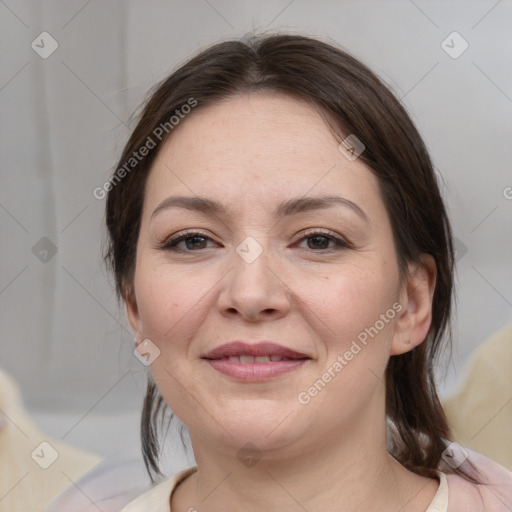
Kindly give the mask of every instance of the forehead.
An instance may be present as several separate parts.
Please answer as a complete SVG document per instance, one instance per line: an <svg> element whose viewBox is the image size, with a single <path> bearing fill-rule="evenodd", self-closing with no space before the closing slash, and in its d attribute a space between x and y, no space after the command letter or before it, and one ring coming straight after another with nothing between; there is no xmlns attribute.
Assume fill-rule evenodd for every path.
<svg viewBox="0 0 512 512"><path fill-rule="evenodd" d="M279 159L296 154L306 154L310 148L328 150L336 142L333 135L321 116L318 108L300 99L280 93L265 91L229 97L207 106L196 108L172 133L165 145L165 149L174 155L188 151L190 157L204 158L206 155L210 159L220 154L221 158L234 157L238 160L244 156L250 157L256 155Z"/></svg>
<svg viewBox="0 0 512 512"><path fill-rule="evenodd" d="M273 200L285 196L297 196L313 193L343 192L356 202L379 194L377 181L374 175L360 160L351 161L338 149L339 143L318 109L305 101L279 93L259 92L232 97L205 107L198 107L175 128L161 149L152 167L146 188L145 206L153 206L172 192L213 196L225 202Z"/></svg>

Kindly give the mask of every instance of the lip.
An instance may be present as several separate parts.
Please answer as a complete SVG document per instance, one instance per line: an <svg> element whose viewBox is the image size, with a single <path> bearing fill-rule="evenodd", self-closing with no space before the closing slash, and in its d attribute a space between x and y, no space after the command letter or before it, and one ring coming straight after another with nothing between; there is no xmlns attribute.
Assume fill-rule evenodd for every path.
<svg viewBox="0 0 512 512"><path fill-rule="evenodd" d="M254 344L252 344L240 341L235 341L220 346L210 351L201 357L205 359L220 359L232 356L248 355L253 357L269 355L275 355L292 359L299 359L310 358L306 354L298 352L284 346L269 342L261 342Z"/></svg>
<svg viewBox="0 0 512 512"><path fill-rule="evenodd" d="M278 377L297 369L311 359L308 355L271 342L262 342L253 344L237 341L218 346L201 357L208 362L215 370L223 374L242 381L262 381ZM276 361L256 362L242 362L235 360L241 356L250 356L254 358L266 356L277 356L285 359Z"/></svg>

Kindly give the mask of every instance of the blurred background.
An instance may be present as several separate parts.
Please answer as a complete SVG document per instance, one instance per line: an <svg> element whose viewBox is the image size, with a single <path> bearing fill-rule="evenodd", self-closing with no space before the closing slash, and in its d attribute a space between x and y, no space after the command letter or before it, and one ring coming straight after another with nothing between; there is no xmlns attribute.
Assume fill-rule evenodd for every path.
<svg viewBox="0 0 512 512"><path fill-rule="evenodd" d="M512 2L484 0L478 2L409 0L392 1L276 0L271 1L189 0L108 0L29 1L5 0L0 1L0 96L1 114L0 259L0 367L18 382L29 414L39 427L53 437L106 457L122 452L139 455L138 427L147 369L133 356L133 339L102 262L104 199L96 199L92 192L107 181L131 129L130 115L145 99L149 88L206 45L252 32L292 31L337 43L371 67L395 92L412 116L424 138L439 171L457 242L458 306L453 324L455 349L451 363L439 368L441 396L450 395L464 374L468 357L484 340L512 319L512 172L512 126ZM171 465L182 465L179 453Z"/></svg>

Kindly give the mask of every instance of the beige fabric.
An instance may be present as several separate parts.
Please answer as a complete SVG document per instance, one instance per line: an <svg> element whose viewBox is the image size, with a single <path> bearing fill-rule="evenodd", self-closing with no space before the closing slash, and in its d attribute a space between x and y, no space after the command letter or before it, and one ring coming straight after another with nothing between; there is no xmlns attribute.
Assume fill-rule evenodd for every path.
<svg viewBox="0 0 512 512"><path fill-rule="evenodd" d="M197 470L197 466L193 466L177 473L172 477L160 483L131 502L122 509L121 512L170 512L170 496L180 482Z"/></svg>
<svg viewBox="0 0 512 512"><path fill-rule="evenodd" d="M99 462L101 457L70 446L47 436L30 420L23 406L19 390L13 379L0 370L0 512L40 512L56 496ZM45 469L41 467L50 463L57 453L55 461ZM42 441L48 443L41 445Z"/></svg>
<svg viewBox="0 0 512 512"><path fill-rule="evenodd" d="M121 512L172 512L170 506L170 498L173 492L180 482L197 470L197 466L193 466L175 474L173 477L159 484L133 501L123 508ZM437 492L428 508L425 512L446 512L448 504L448 488L446 475L442 472L438 471L440 482Z"/></svg>
<svg viewBox="0 0 512 512"><path fill-rule="evenodd" d="M512 324L509 324L485 341L475 352L471 360L467 377L458 391L444 402L444 407L455 438L459 443L485 455L511 470L512 470Z"/></svg>

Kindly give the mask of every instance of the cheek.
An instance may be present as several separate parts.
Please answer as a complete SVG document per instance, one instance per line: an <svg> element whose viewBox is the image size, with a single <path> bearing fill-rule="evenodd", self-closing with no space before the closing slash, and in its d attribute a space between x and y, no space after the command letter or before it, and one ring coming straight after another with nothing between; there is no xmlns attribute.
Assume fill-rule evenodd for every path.
<svg viewBox="0 0 512 512"><path fill-rule="evenodd" d="M167 404L172 404L174 413L181 418L186 418L190 415L200 414L201 410L196 410L198 403L190 397L197 395L201 387L193 368L188 362L190 340L194 337L203 321L208 299L206 292L212 287L207 285L207 277L202 273L178 272L167 265L149 265L145 267L141 265L136 280L137 300L142 321L144 337L148 338L160 349L159 357L152 363L150 368L154 381Z"/></svg>
<svg viewBox="0 0 512 512"><path fill-rule="evenodd" d="M391 272L368 266L361 268L351 269L333 274L325 281L326 285L320 289L315 295L310 296L309 304L330 329L331 336L335 335L333 347L343 349L347 341L359 338L363 343L365 337L364 333L375 328L384 336L388 336L392 328L397 313L392 307L398 296L395 291L397 277Z"/></svg>
<svg viewBox="0 0 512 512"><path fill-rule="evenodd" d="M304 383L297 398L301 404L309 404L303 412L320 417L330 416L334 426L349 425L367 411L374 409L371 405L377 397L384 393L385 371L389 357L391 342L396 314L391 298L379 294L373 286L354 285L350 288L349 283L344 283L343 291L330 289L332 300L324 302L324 310L317 314L323 314L322 322L329 322L329 329L323 329L325 336L322 340L326 353L314 376Z"/></svg>
<svg viewBox="0 0 512 512"><path fill-rule="evenodd" d="M215 282L214 278L209 279L210 273L197 271L193 272L182 267L178 270L167 264L153 264L144 265L143 260L136 276L136 286L137 300L142 321L144 335L152 340L160 349L163 356L174 354L186 350L188 341L200 325L211 306L211 297L208 293Z"/></svg>
<svg viewBox="0 0 512 512"><path fill-rule="evenodd" d="M398 277L390 271L386 272L368 265L360 271L346 272L329 276L320 308L314 310L316 314L328 328L324 328L322 337L326 355L323 372L317 376L324 382L328 382L326 391L317 402L317 407L333 407L337 409L342 406L348 414L368 404L380 383L384 382L384 373L390 354L391 343L400 305L397 301L396 284ZM315 303L314 296L308 305L313 308ZM317 387L322 388L322 382Z"/></svg>

